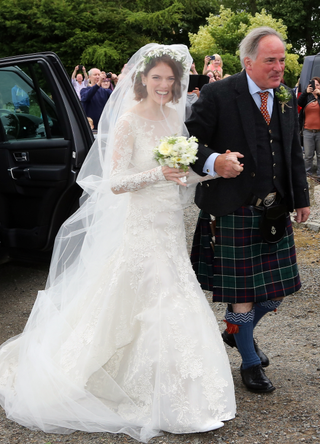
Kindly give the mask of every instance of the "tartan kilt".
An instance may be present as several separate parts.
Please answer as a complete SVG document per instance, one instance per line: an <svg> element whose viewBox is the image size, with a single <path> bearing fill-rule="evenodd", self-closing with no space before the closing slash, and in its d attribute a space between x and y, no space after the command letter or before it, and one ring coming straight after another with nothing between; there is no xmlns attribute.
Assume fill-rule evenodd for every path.
<svg viewBox="0 0 320 444"><path fill-rule="evenodd" d="M242 207L231 214L216 218L216 225L214 253L211 245L212 235L209 223L211 219L210 215L201 210L194 236L191 254L191 260L194 270L203 289L213 291L213 301L232 303L259 302L289 295L300 289L301 285L296 259L293 231L290 216L287 216L286 234L282 240L275 244L268 244L261 238L259 227L261 212L251 207Z"/></svg>

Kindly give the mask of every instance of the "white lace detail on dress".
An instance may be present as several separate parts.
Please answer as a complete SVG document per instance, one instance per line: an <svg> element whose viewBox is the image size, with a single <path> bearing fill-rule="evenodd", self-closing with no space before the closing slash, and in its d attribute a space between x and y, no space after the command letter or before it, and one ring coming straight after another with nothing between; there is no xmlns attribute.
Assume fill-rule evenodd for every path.
<svg viewBox="0 0 320 444"><path fill-rule="evenodd" d="M56 319L51 318L45 327L45 334L31 331L26 336L25 360L19 365L19 382L15 377L18 358L20 338L2 348L0 359L0 393L5 393L7 403L16 406L16 418L23 418L22 424L50 432L64 433L71 430L125 432L144 442L164 430L174 433L188 433L210 430L223 426L222 421L234 418L235 408L232 378L227 357L216 320L192 269L186 246L183 214L180 203L179 188L174 182L166 181L152 151L162 136L172 134L173 118L170 131L163 122L154 122L128 112L120 119L112 168L112 186L116 192L128 192L127 214L122 214L125 220L122 242L105 263L95 263L95 256L91 258L97 271L85 289L77 287L77 295L70 304L56 310ZM15 387L32 387L32 397L21 392L16 399ZM43 291L42 305L51 304L50 294ZM178 123L175 132L179 134Z"/></svg>

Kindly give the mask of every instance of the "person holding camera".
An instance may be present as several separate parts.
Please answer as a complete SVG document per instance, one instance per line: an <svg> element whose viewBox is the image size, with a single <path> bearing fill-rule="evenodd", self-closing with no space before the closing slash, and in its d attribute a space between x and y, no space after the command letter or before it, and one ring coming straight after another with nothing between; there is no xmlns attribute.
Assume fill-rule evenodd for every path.
<svg viewBox="0 0 320 444"><path fill-rule="evenodd" d="M71 77L71 81L74 88L80 100L81 100L80 92L82 88L84 88L88 86L88 74L87 74L85 66L81 65L77 65L74 69L74 70ZM83 74L79 73L77 75L78 70L82 71Z"/></svg>
<svg viewBox="0 0 320 444"><path fill-rule="evenodd" d="M92 68L89 72L89 78L91 86L81 89L80 93L81 97L81 101L87 117L91 117L93 121L94 125L94 129L97 129L98 123L104 107L108 100L112 92L111 89L105 88L101 85L106 78L106 74L101 72L98 68Z"/></svg>
<svg viewBox="0 0 320 444"><path fill-rule="evenodd" d="M298 100L298 104L302 109L299 115L300 128L303 134L304 157L305 167L307 174L311 174L312 172L314 154L316 151L317 161L317 167L316 176L320 179L320 77L313 77L305 91L300 96Z"/></svg>
<svg viewBox="0 0 320 444"><path fill-rule="evenodd" d="M213 71L217 70L221 73L221 77L222 77L223 69L222 71L223 64L222 60L219 54L215 54L211 56L205 56L204 61L203 73L205 76L209 70Z"/></svg>

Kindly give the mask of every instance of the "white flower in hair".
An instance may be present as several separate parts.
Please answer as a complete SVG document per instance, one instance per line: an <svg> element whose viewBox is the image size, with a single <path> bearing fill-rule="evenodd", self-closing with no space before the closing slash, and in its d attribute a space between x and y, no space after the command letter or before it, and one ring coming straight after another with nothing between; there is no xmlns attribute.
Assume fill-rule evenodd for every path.
<svg viewBox="0 0 320 444"><path fill-rule="evenodd" d="M149 51L144 55L140 65L138 71L143 72L148 64L150 63L152 59L162 57L163 55L167 55L172 59L178 61L176 62L180 62L184 71L186 68L186 56L184 56L180 55L177 51L175 51L168 47L159 47L157 48Z"/></svg>

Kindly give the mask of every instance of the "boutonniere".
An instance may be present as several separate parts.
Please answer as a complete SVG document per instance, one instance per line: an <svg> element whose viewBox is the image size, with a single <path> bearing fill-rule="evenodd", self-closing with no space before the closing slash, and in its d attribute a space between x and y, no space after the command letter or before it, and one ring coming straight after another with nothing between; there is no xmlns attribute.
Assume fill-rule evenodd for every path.
<svg viewBox="0 0 320 444"><path fill-rule="evenodd" d="M285 111L284 106L285 108L285 105L290 108L293 108L287 104L290 100L292 97L291 93L283 86L280 86L279 91L275 93L277 98L278 98L279 102L281 105L282 113L286 112Z"/></svg>

